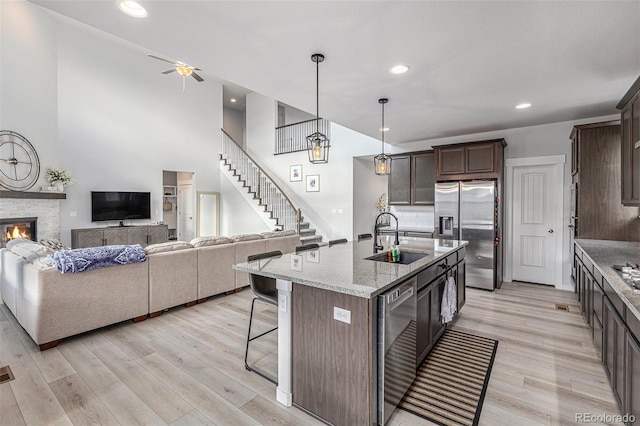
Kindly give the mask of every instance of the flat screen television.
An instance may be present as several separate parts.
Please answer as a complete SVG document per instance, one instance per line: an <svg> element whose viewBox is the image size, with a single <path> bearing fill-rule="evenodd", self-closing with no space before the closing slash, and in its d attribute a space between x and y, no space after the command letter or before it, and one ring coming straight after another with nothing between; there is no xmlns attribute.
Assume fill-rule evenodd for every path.
<svg viewBox="0 0 640 426"><path fill-rule="evenodd" d="M92 222L105 221L118 221L140 219L151 219L151 196L150 192L131 192L109 191L91 191L91 202Z"/></svg>

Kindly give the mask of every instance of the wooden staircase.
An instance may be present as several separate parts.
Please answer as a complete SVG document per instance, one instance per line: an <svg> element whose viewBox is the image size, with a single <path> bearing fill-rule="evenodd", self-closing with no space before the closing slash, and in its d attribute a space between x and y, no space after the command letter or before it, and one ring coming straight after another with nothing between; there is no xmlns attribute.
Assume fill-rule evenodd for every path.
<svg viewBox="0 0 640 426"><path fill-rule="evenodd" d="M222 151L219 158L241 185L264 210L276 224L276 230L295 230L300 236L301 244L322 243L322 236L316 234L316 230L310 227L309 222L304 222L300 209L296 208L289 198L282 190L266 173L223 129L222 132L223 136Z"/></svg>

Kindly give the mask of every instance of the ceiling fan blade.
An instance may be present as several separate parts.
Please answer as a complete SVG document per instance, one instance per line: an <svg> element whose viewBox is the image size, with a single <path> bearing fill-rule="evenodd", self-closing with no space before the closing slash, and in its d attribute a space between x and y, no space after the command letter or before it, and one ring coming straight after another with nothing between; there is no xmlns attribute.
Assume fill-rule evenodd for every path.
<svg viewBox="0 0 640 426"><path fill-rule="evenodd" d="M156 56L149 54L147 54L147 56L155 59L170 63L174 65L177 65L176 62L172 61Z"/></svg>
<svg viewBox="0 0 640 426"><path fill-rule="evenodd" d="M191 76L199 82L205 81L204 80L204 79L194 72L192 70Z"/></svg>
<svg viewBox="0 0 640 426"><path fill-rule="evenodd" d="M196 67L192 67L192 70L198 71L202 71L202 70Z"/></svg>
<svg viewBox="0 0 640 426"><path fill-rule="evenodd" d="M174 68L172 69L170 69L161 73L162 74L168 74L176 71L176 69Z"/></svg>

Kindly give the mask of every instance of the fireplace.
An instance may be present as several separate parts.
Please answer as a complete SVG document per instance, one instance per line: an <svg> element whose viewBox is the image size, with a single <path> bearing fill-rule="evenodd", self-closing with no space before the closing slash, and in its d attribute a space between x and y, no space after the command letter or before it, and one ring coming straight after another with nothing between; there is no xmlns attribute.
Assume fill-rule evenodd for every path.
<svg viewBox="0 0 640 426"><path fill-rule="evenodd" d="M0 248L5 247L8 241L18 238L26 238L37 242L37 230L36 228L37 218L33 217L28 217L26 218L6 218L0 219Z"/></svg>

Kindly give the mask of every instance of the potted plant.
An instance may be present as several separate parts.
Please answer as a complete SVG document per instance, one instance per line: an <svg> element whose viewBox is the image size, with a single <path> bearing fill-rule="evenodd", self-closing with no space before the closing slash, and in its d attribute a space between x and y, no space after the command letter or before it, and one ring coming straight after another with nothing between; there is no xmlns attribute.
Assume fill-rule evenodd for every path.
<svg viewBox="0 0 640 426"><path fill-rule="evenodd" d="M51 186L55 186L58 192L64 192L64 186L72 185L73 180L69 171L65 169L60 170L55 168L48 167L45 172L47 181Z"/></svg>

